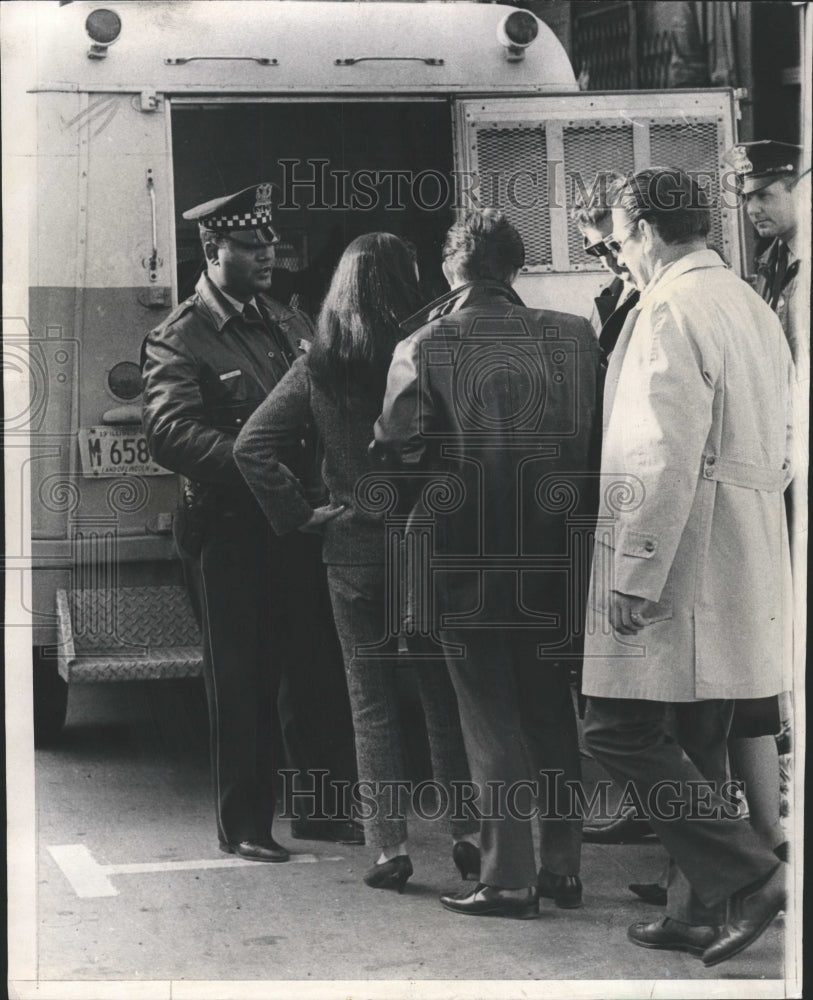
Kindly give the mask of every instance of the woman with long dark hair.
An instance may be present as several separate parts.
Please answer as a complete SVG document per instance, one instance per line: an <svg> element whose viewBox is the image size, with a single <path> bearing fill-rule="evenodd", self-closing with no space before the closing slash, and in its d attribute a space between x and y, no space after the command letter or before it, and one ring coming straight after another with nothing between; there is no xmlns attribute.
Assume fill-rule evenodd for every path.
<svg viewBox="0 0 813 1000"><path fill-rule="evenodd" d="M233 450L238 465L277 534L293 530L320 531L335 621L343 650L354 724L359 783L374 804L364 821L367 844L380 848L381 855L363 879L370 887L402 889L413 871L408 851L406 818L392 794L408 778L397 694L397 640L387 637L387 575L384 514L360 507L355 486L370 469L367 451L382 404L393 349L402 336L399 323L421 306L414 257L404 242L388 233L370 233L353 240L339 262L320 313L315 342L247 422ZM455 695L444 665L415 662L425 716L435 779L442 784L469 778ZM331 501L315 511L306 500L304 486L290 472L304 426L315 425L324 447L322 474ZM453 859L464 877L480 870L474 819L452 820Z"/></svg>

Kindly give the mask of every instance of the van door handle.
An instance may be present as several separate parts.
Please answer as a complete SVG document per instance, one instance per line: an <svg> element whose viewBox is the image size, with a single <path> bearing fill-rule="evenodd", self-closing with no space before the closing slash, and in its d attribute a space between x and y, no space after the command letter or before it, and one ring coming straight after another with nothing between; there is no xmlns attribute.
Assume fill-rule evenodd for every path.
<svg viewBox="0 0 813 1000"><path fill-rule="evenodd" d="M194 61L251 61L264 66L278 66L278 60L273 58L244 56L240 55L199 55L201 56L181 57L169 57L164 59L164 64L178 66L187 64Z"/></svg>
<svg viewBox="0 0 813 1000"><path fill-rule="evenodd" d="M430 66L443 66L445 63L443 58L411 56L365 56L361 57L339 58L333 61L335 66L351 66L361 62L370 61L418 61Z"/></svg>

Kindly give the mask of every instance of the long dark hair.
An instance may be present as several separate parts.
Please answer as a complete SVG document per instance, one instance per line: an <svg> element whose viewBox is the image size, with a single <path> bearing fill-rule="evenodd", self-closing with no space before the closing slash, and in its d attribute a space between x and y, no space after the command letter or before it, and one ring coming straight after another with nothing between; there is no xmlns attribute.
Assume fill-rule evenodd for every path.
<svg viewBox="0 0 813 1000"><path fill-rule="evenodd" d="M318 318L316 336L308 356L308 365L315 380L331 396L342 404L357 401L380 407L385 390L387 373L395 346L402 336L399 323L422 305L415 269L415 253L401 239L389 233L377 232L363 235L353 240L344 252L337 266Z"/></svg>

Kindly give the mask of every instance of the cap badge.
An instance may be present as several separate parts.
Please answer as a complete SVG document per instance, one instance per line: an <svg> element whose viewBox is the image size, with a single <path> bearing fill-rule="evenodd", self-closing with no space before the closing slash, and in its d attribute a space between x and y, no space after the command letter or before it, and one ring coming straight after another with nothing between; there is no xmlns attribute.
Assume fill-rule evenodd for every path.
<svg viewBox="0 0 813 1000"><path fill-rule="evenodd" d="M754 167L752 161L750 160L744 147L740 146L734 146L731 153L730 159L736 173L745 175L754 172Z"/></svg>
<svg viewBox="0 0 813 1000"><path fill-rule="evenodd" d="M270 213L272 206L272 192L273 188L270 183L264 183L257 186L254 209L256 213L266 212Z"/></svg>

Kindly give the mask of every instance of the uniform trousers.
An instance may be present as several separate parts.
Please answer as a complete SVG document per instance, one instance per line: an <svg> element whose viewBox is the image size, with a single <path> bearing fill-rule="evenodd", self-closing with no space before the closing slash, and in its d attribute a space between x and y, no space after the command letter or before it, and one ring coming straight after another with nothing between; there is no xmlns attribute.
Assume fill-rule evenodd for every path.
<svg viewBox="0 0 813 1000"><path fill-rule="evenodd" d="M724 902L734 893L772 872L779 862L746 819L738 818L732 803L720 794L726 771L726 744L734 702L719 700L679 703L589 696L583 732L590 752L624 790L630 782L648 813L653 827L670 856L667 914L674 919L694 925L718 925L725 922Z"/></svg>
<svg viewBox="0 0 813 1000"><path fill-rule="evenodd" d="M209 512L200 559L201 604L204 657L204 679L209 710L210 749L218 834L221 842L261 841L270 836L275 807L275 784L274 735L277 697L283 665L292 651L291 636L286 626L287 568L283 550L259 511L242 505L237 510L220 507Z"/></svg>
<svg viewBox="0 0 813 1000"><path fill-rule="evenodd" d="M534 812L530 793L522 796L522 783L537 783L539 794L536 799L540 829L541 864L553 874L574 875L580 870L582 820L572 812L569 787L580 782L581 774L575 713L566 665L539 660L536 654L538 638L524 630L494 628L473 630L440 629L442 641L465 649L462 658L447 654L447 664L457 695L463 732L473 782L480 793L481 882L503 888L521 888L536 884L537 872L530 815Z"/></svg>
<svg viewBox="0 0 813 1000"><path fill-rule="evenodd" d="M340 651L331 614L318 537L296 533L278 538L252 501L230 507L222 504L209 511L202 550L196 567L184 562L188 583L200 611L204 651L204 680L209 710L210 750L218 834L222 842L258 841L270 835L275 809L277 772L284 762L295 773L285 784L287 810L298 818L343 818L346 804L335 795L333 781L347 784L355 780L351 719Z"/></svg>

